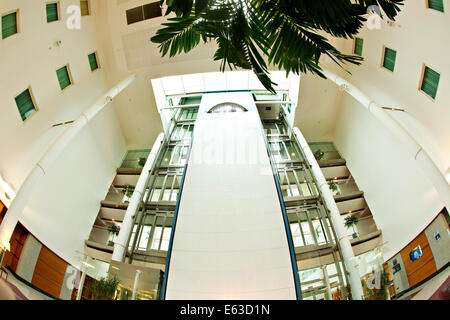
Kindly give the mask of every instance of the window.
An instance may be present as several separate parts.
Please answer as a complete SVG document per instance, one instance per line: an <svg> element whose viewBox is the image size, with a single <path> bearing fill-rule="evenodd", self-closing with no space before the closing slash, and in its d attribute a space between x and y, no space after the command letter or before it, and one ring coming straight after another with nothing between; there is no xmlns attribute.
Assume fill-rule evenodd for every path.
<svg viewBox="0 0 450 320"><path fill-rule="evenodd" d="M385 47L384 51L383 66L385 68L393 72L395 67L396 55L396 51L389 48Z"/></svg>
<svg viewBox="0 0 450 320"><path fill-rule="evenodd" d="M208 113L216 113L243 112L247 112L247 110L243 107L235 103L222 103L215 106L208 111Z"/></svg>
<svg viewBox="0 0 450 320"><path fill-rule="evenodd" d="M11 13L2 16L2 39L4 39L18 33L18 29L17 16L18 11Z"/></svg>
<svg viewBox="0 0 450 320"><path fill-rule="evenodd" d="M90 64L91 71L95 71L95 70L99 69L99 66L96 52L95 52L88 55L89 64Z"/></svg>
<svg viewBox="0 0 450 320"><path fill-rule="evenodd" d="M90 11L89 0L80 0L81 17L82 16L86 16L90 15Z"/></svg>
<svg viewBox="0 0 450 320"><path fill-rule="evenodd" d="M427 0L427 4L428 8L436 10L442 12L444 12L444 9L443 0Z"/></svg>
<svg viewBox="0 0 450 320"><path fill-rule="evenodd" d="M436 97L438 87L440 78L440 74L437 72L426 66L424 66L423 75L420 90L424 92L433 99L437 98Z"/></svg>
<svg viewBox="0 0 450 320"><path fill-rule="evenodd" d="M61 68L56 71L58 80L60 85L61 90L63 90L72 84L70 73L68 65L65 66Z"/></svg>
<svg viewBox="0 0 450 320"><path fill-rule="evenodd" d="M354 50L354 54L356 54L362 56L363 46L363 39L359 38L355 38Z"/></svg>
<svg viewBox="0 0 450 320"><path fill-rule="evenodd" d="M47 23L48 23L60 20L59 19L59 3L57 2L53 3L50 3L46 4L46 9Z"/></svg>
<svg viewBox="0 0 450 320"><path fill-rule="evenodd" d="M37 111L37 109L33 100L31 89L32 88L28 88L20 94L16 97L15 96L15 101L22 119L24 121Z"/></svg>
<svg viewBox="0 0 450 320"><path fill-rule="evenodd" d="M126 9L126 13L127 23L128 25L145 20L151 19L153 18L162 16L162 11L159 2L153 2L142 6L137 7L127 10Z"/></svg>

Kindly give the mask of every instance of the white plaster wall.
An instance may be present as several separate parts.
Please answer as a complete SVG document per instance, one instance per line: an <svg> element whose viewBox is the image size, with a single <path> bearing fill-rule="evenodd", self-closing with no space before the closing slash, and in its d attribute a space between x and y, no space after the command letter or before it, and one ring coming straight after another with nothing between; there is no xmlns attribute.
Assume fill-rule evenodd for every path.
<svg viewBox="0 0 450 320"><path fill-rule="evenodd" d="M383 239L386 244L383 248L386 260L408 244L414 237L420 233L442 208L443 204L434 188L412 158L406 156L404 148L387 129L372 116L366 109L362 107L350 95L344 95L343 104L339 118L337 122L334 141L339 151L347 161L347 166L361 189L369 206L378 227L383 233Z"/></svg>
<svg viewBox="0 0 450 320"><path fill-rule="evenodd" d="M193 145L182 193L169 269L166 295L166 299L295 299L295 285L287 238L280 204L264 141L259 117L250 93L227 94L208 94L203 96L194 134ZM220 102L237 102L251 110L246 113L209 114L203 113Z"/></svg>
<svg viewBox="0 0 450 320"><path fill-rule="evenodd" d="M358 36L364 39L363 55L365 60L360 67L353 66L349 69L353 73L347 79L382 106L403 108L414 121L406 121L399 113L396 117L431 156L443 173L450 165L450 111L449 107L450 99L449 85L450 63L446 53L449 49L449 41L443 41L446 30L450 29L449 5L445 3L445 13L425 8L426 1L406 1L404 6L393 28L383 21L381 30L370 30L364 27ZM334 142L342 155L347 161L347 165L361 189L365 192L365 197L375 219L377 226L383 231L385 259L390 258L424 229L442 208L443 204L435 190L419 166L411 158L407 157L403 147L392 134L350 96L345 94L340 106L341 110L337 119ZM422 68L424 63L441 73L439 88L435 102L418 90ZM383 45L398 51L394 72L381 68ZM353 41L349 40L341 46L342 51L352 53Z"/></svg>
<svg viewBox="0 0 450 320"><path fill-rule="evenodd" d="M46 19L45 1L25 0L1 0L0 5L0 14L20 8L20 33L0 41L0 103L1 107L0 126L1 145L0 152L0 171L17 191L32 168L65 127L52 128L52 124L74 120L110 87L106 81L104 68L91 72L87 55L97 50L101 67L104 55L99 45L94 21L96 12L93 7L93 15L81 18L81 30L70 30L66 28L66 7L80 2L75 0L60 0L62 20L47 24ZM104 196L115 174L115 169L119 164L125 152L125 142L112 105L109 105L81 132L58 159L31 199L24 212L23 223L30 232L58 255L72 264L79 267L79 255L77 251L82 251L84 241L88 236L99 207L99 202ZM39 110L23 123L13 98L31 85ZM61 92L55 71L69 62L74 85ZM54 45L57 40L61 41L60 47Z"/></svg>

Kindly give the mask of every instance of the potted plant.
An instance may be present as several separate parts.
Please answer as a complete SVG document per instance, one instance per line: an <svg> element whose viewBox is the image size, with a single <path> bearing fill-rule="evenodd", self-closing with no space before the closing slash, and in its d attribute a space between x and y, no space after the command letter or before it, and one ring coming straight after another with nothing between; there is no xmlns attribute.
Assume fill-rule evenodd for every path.
<svg viewBox="0 0 450 320"><path fill-rule="evenodd" d="M358 224L359 220L356 216L352 215L350 215L345 218L345 225L347 228L348 229L353 228L354 234L353 232L352 236L354 239L358 236L356 231L355 230L354 226L355 226Z"/></svg>
<svg viewBox="0 0 450 320"><path fill-rule="evenodd" d="M138 160L138 164L141 168L142 167L145 165L147 159L146 158L140 157Z"/></svg>
<svg viewBox="0 0 450 320"><path fill-rule="evenodd" d="M123 189L122 190L123 195L124 193L124 197L123 202L128 203L134 191L134 187L128 184L127 183Z"/></svg>
<svg viewBox="0 0 450 320"><path fill-rule="evenodd" d="M92 286L93 295L93 299L96 300L113 300L118 286L120 282L120 280L114 275L113 277L109 276L106 278L101 278L101 279L94 282Z"/></svg>
<svg viewBox="0 0 450 320"><path fill-rule="evenodd" d="M324 154L323 150L322 152L321 149L318 149L314 154L315 157L317 161L321 160L323 158Z"/></svg>
<svg viewBox="0 0 450 320"><path fill-rule="evenodd" d="M108 246L114 246L114 241L115 237L119 234L120 230L120 227L114 224L112 224L108 229L109 232L112 236L112 240L109 240L108 242Z"/></svg>
<svg viewBox="0 0 450 320"><path fill-rule="evenodd" d="M362 279L361 281L365 292L365 296L366 300L387 300L390 296L388 288L391 284L390 276L388 272L382 267L382 271L377 274L374 269L372 272L366 279ZM379 278L379 288L372 288L367 285L367 282L371 277L374 278L378 276Z"/></svg>

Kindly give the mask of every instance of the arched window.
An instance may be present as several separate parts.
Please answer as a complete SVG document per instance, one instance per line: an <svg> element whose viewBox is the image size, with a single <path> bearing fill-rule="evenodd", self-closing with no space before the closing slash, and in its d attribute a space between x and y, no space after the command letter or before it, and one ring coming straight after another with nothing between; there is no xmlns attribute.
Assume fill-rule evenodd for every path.
<svg viewBox="0 0 450 320"><path fill-rule="evenodd" d="M240 105L235 103L222 103L220 104L219 104L210 109L208 113L219 113L238 112L247 112L247 109L246 109Z"/></svg>

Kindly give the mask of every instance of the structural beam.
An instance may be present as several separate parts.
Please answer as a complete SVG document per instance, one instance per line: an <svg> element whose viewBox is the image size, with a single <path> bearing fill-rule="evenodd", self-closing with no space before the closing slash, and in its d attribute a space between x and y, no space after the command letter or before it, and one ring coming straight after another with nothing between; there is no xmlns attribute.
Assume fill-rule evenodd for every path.
<svg viewBox="0 0 450 320"><path fill-rule="evenodd" d="M74 121L72 125L65 130L50 147L42 157L36 164L21 186L12 202L6 215L0 227L0 241L9 240L17 223L21 218L25 207L39 182L44 178L54 162L78 133L80 132L93 117L117 96L120 92L131 84L135 79L135 75L133 74L122 81L107 92L92 105L88 108Z"/></svg>
<svg viewBox="0 0 450 320"><path fill-rule="evenodd" d="M372 114L386 127L396 136L409 153L410 157L414 159L439 194L441 199L446 207L450 209L450 176L449 172L450 168L447 169L447 172L442 172L427 152L415 139L412 134L395 119L382 107L355 86L344 79L331 72L323 71L327 78L336 84L354 98Z"/></svg>
<svg viewBox="0 0 450 320"><path fill-rule="evenodd" d="M333 195L313 153L304 137L298 128L296 126L293 130L299 144L302 149L307 160L311 167L312 172L325 204L329 211L331 220L340 246L340 253L346 268L349 274L349 281L351 289L351 293L353 300L363 300L363 291L359 272L355 264L355 259L352 247L345 228L343 219L335 202Z"/></svg>
<svg viewBox="0 0 450 320"><path fill-rule="evenodd" d="M156 160L156 157L163 142L164 134L160 133L156 139L154 144L143 168L129 202L121 227L117 240L114 245L114 249L112 257L112 260L123 262L124 260L128 242L133 228L135 216L137 213L150 177L150 172Z"/></svg>

